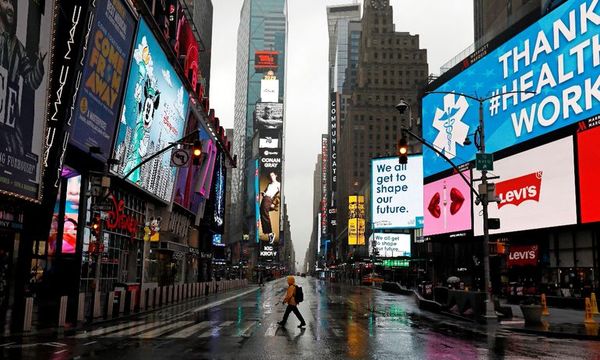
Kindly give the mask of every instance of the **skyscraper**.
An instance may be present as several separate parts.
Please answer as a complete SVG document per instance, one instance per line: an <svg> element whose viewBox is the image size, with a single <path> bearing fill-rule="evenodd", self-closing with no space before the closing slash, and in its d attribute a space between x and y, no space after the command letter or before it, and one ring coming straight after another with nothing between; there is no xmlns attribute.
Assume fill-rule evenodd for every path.
<svg viewBox="0 0 600 360"><path fill-rule="evenodd" d="M393 11L388 0L376 0L364 3L361 25L360 47L357 76L357 82L353 90L339 141L338 228L344 229L347 218L348 195L358 192L369 180L371 159L378 156L395 155L397 141L401 136L401 127L411 127L418 132L420 122L418 96L420 89L427 84L428 70L426 50L419 47L419 36L403 32L395 32L393 21ZM394 106L402 99L410 104L411 111L400 115ZM340 257L346 255L346 241L338 235L336 246ZM409 120L412 112L412 122Z"/></svg>
<svg viewBox="0 0 600 360"><path fill-rule="evenodd" d="M229 235L234 239L241 239L244 234L249 235L251 241L256 241L257 232L256 209L257 196L255 183L256 167L259 153L252 147L254 137L257 133L254 117L257 103L261 103L261 86L266 78L278 82L276 87L278 94L274 102L283 103L284 93L286 27L285 0L245 0L242 6L238 31L236 79L234 123L234 151L238 156L238 167L232 173L232 218ZM281 134L280 145L283 139Z"/></svg>
<svg viewBox="0 0 600 360"><path fill-rule="evenodd" d="M479 48L492 39L516 23L528 17L533 18L529 21L531 22L538 18L541 14L540 6L542 1L538 0L474 0L474 25L475 47Z"/></svg>

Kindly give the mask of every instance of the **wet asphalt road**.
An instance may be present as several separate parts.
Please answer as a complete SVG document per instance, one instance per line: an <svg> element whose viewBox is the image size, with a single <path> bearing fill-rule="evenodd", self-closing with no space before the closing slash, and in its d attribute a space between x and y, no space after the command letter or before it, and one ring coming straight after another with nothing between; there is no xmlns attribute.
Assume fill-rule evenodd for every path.
<svg viewBox="0 0 600 360"><path fill-rule="evenodd" d="M312 278L297 278L304 290L305 300L299 307L308 324L307 329L297 329L298 322L293 313L283 329L275 323L281 319L285 307L278 303L283 296L286 285L284 278L268 284L264 288L244 290L245 294L225 302L233 293L206 300L199 300L121 321L107 322L89 328L85 331L67 331L60 335L5 339L0 344L0 355L5 359L202 359L476 359L600 359L600 342L544 338L501 331L489 336L472 331L469 323L449 321L434 314L422 312L416 307L412 298L383 292L376 289L323 282ZM205 302L224 302L209 309Z"/></svg>

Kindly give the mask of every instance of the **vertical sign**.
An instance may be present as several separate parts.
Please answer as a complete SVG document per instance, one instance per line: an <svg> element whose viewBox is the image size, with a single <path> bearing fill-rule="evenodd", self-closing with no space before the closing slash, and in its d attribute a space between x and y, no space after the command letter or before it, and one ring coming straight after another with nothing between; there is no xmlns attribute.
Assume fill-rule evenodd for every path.
<svg viewBox="0 0 600 360"><path fill-rule="evenodd" d="M353 195L349 196L348 217L348 245L365 245L365 215L364 196L360 195Z"/></svg>
<svg viewBox="0 0 600 360"><path fill-rule="evenodd" d="M329 126L328 125L329 133L329 176L330 186L328 198L329 203L328 208L329 228L331 236L330 239L335 239L336 227L337 223L336 219L337 215L336 195L337 187L337 144L338 132L337 109L337 93L333 91L330 95L330 103Z"/></svg>

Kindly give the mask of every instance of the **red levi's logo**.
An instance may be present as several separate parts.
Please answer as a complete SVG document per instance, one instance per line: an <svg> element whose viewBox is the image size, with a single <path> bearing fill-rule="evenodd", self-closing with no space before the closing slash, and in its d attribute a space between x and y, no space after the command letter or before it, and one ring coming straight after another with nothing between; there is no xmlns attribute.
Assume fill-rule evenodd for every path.
<svg viewBox="0 0 600 360"><path fill-rule="evenodd" d="M523 201L531 200L539 202L540 193L541 191L542 173L541 171L496 183L496 193L499 198L498 209L509 204L519 206Z"/></svg>
<svg viewBox="0 0 600 360"><path fill-rule="evenodd" d="M537 264L538 254L538 245L531 245L529 246L511 246L507 263L508 267L516 266L535 265Z"/></svg>

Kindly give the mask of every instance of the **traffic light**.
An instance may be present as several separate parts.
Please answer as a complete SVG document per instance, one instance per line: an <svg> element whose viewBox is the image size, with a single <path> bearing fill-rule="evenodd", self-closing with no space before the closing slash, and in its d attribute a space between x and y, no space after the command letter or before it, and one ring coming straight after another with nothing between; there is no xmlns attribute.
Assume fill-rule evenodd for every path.
<svg viewBox="0 0 600 360"><path fill-rule="evenodd" d="M101 227L101 220L100 215L96 214L93 218L90 226L91 230L91 234L98 240L100 239Z"/></svg>
<svg viewBox="0 0 600 360"><path fill-rule="evenodd" d="M195 140L193 144L192 151L193 166L198 166L201 164L202 148L202 144L200 140Z"/></svg>
<svg viewBox="0 0 600 360"><path fill-rule="evenodd" d="M403 137L399 140L398 145L398 151L399 163L402 164L407 164L408 148L408 144L407 139Z"/></svg>

